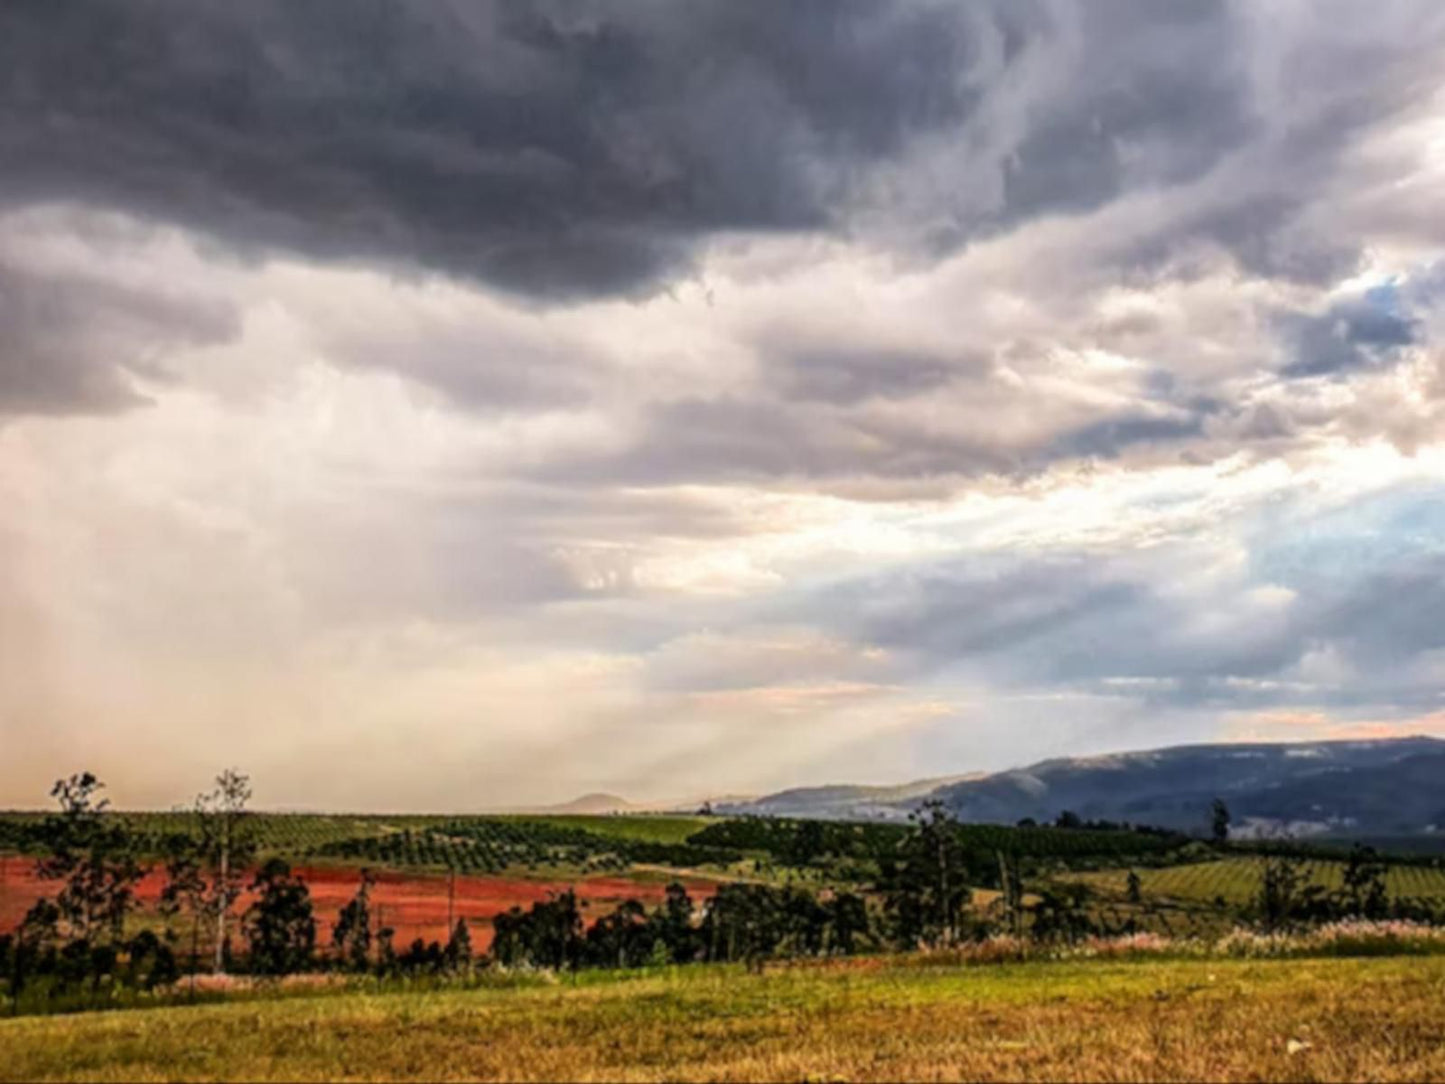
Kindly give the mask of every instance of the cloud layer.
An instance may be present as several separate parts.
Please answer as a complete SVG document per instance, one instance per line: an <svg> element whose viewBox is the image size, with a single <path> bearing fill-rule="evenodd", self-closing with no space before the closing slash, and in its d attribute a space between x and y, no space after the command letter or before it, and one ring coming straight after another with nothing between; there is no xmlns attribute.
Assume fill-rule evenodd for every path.
<svg viewBox="0 0 1445 1084"><path fill-rule="evenodd" d="M175 801L221 763L245 763L271 803L423 808L555 799L602 788L650 798L1004 766L1039 756L1257 733L1439 728L1445 643L1437 629L1445 562L1445 226L1445 16L1438 4L1050 3L211 4L9 5L0 21L0 546L1 804L29 804L84 751L132 802Z"/></svg>

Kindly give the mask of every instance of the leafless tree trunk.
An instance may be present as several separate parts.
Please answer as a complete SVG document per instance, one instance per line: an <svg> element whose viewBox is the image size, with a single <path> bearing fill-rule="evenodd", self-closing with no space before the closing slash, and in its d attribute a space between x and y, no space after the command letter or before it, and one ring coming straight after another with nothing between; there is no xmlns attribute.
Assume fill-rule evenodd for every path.
<svg viewBox="0 0 1445 1084"><path fill-rule="evenodd" d="M238 871L251 856L250 839L239 830L247 814L246 805L251 796L249 777L234 769L226 769L217 778L215 791L198 799L197 807L207 851L213 864L213 878L210 888L210 904L214 911L215 926L214 969L217 974L224 972L227 929L230 909L240 894Z"/></svg>
<svg viewBox="0 0 1445 1084"><path fill-rule="evenodd" d="M230 827L223 815L221 845L219 862L217 907L216 908L216 935L214 949L214 969L217 974L223 973L224 967L224 948L226 933L226 923L229 910L230 852Z"/></svg>

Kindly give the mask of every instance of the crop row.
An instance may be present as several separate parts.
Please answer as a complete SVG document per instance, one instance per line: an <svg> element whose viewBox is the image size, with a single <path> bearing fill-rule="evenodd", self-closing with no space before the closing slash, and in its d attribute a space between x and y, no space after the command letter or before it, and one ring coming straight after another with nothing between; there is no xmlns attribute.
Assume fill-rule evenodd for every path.
<svg viewBox="0 0 1445 1084"><path fill-rule="evenodd" d="M766 853L780 862L802 864L829 857L880 861L895 853L911 828L906 825L746 817L717 822L689 837L689 842ZM956 830L963 849L990 857L997 851L1024 857L1073 859L1094 856L1117 858L1126 856L1163 854L1180 846L1183 839L1155 833L977 824L961 824Z"/></svg>
<svg viewBox="0 0 1445 1084"><path fill-rule="evenodd" d="M380 835L332 841L312 852L320 857L340 857L399 867L447 867L465 872L494 873L519 865L531 868L560 865L588 870L621 870L636 862L683 868L704 865L725 866L741 860L740 852L724 848L605 837L585 830L548 823L495 820L456 820L420 830L405 829Z"/></svg>
<svg viewBox="0 0 1445 1084"><path fill-rule="evenodd" d="M1228 904L1243 905L1256 898L1260 890L1264 860L1251 858L1231 858L1215 861L1193 863L1138 871L1141 892L1147 898L1209 903L1221 900ZM1386 870L1385 883L1388 896L1403 899L1445 900L1445 871L1412 865L1391 865ZM1341 889L1344 864L1337 861L1309 860L1299 865L1306 882L1331 891ZM1082 879L1113 894L1126 892L1128 870L1115 870L1102 873L1083 875Z"/></svg>

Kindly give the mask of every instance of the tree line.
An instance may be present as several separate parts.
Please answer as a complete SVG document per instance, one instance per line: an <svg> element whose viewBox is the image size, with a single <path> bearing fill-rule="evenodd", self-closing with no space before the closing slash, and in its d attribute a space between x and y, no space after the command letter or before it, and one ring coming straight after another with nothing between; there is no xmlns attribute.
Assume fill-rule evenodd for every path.
<svg viewBox="0 0 1445 1084"><path fill-rule="evenodd" d="M939 802L926 803L874 853L878 874L866 891L810 891L796 885L738 881L723 884L699 906L680 883L670 885L657 908L631 898L591 923L572 889L494 917L490 953L475 955L465 918L451 925L447 940L396 945L373 902L374 877L361 869L356 893L326 932L319 929L308 886L281 857L260 858L248 776L228 769L192 804L189 825L159 841L130 831L102 795L103 784L88 771L57 781L51 791L59 809L28 829L39 877L56 888L33 905L15 932L0 936L0 981L17 1011L24 995L34 1000L166 987L202 970L277 976L324 969L381 975L466 973L485 966L573 969L732 961L758 968L768 959L957 945L1002 933L1037 942L1067 943L1095 935L1135 932L1135 918L1110 914L1083 884L1038 877L1026 857L1001 845L991 852ZM1307 884L1297 864L1283 855L1268 858L1252 917L1266 930L1349 917L1441 920L1437 912L1386 895L1383 862L1367 848L1356 848L1335 893ZM802 862L825 851L878 846L882 833L812 821L788 831L752 822L708 842L724 846L764 839ZM133 929L140 882L155 869L162 874L158 928ZM1211 810L1213 840L1222 845L1228 838L1229 814L1221 801ZM1131 870L1127 894L1131 903L1143 903L1140 878ZM987 907L976 903L981 887L992 893Z"/></svg>
<svg viewBox="0 0 1445 1084"><path fill-rule="evenodd" d="M254 975L278 976L323 968L454 971L472 966L471 936L464 919L456 922L445 945L417 941L401 952L391 947L392 929L374 929L369 899L374 880L363 869L356 897L343 908L330 932L331 954L323 952L309 888L281 857L270 857L259 865L248 776L226 769L190 809L188 830L171 833L159 842L129 830L102 795L104 784L88 771L57 781L50 792L60 809L26 830L24 844L38 852L36 875L57 888L34 903L14 932L0 935L0 984L17 1012L23 999L42 1001L119 991L150 991L207 968L219 975L240 967ZM159 868L164 878L157 909L162 928L132 931L140 882ZM237 903L249 891L253 902L238 915Z"/></svg>
<svg viewBox="0 0 1445 1084"><path fill-rule="evenodd" d="M652 963L740 961L754 967L770 957L848 954L890 946L949 944L984 931L973 914L971 886L986 878L975 849L941 805L918 817L883 863L873 899L848 891L810 892L800 887L740 882L724 884L700 907L675 883L652 912L634 898L589 924L574 891L496 916L490 956L475 957L465 919L454 923L446 943L417 941L400 948L372 905L373 878L363 869L355 896L341 909L324 942L306 883L278 856L260 861L248 776L228 769L192 805L187 827L158 840L132 832L109 808L101 781L88 771L57 781L51 792L59 809L28 830L39 877L57 888L34 904L16 931L0 938L0 972L10 999L101 993L102 988L145 990L168 986L201 970L276 976L321 969L388 974L414 972L455 973L490 964L543 968L628 967ZM1001 855L992 876L1016 887L1003 897L1015 911L1008 922L1037 936L1075 935L1084 931L1081 895L1050 893L1040 898L1026 923L1016 870ZM158 907L160 927L133 930L140 881L157 869L163 878ZM814 850L816 832L803 831L804 847ZM238 913L238 903L249 892L250 905Z"/></svg>

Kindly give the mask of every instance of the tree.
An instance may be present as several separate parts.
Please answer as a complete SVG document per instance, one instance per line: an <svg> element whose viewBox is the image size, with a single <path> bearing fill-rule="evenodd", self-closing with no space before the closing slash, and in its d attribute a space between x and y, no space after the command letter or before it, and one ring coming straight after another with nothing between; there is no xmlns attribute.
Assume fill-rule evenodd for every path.
<svg viewBox="0 0 1445 1084"><path fill-rule="evenodd" d="M1344 907L1350 916L1377 919L1385 917L1389 909L1386 881L1386 868L1373 848L1357 844L1352 850L1342 877L1343 882L1342 893Z"/></svg>
<svg viewBox="0 0 1445 1084"><path fill-rule="evenodd" d="M1228 840L1231 821L1230 813L1227 806L1223 800L1216 797L1213 801L1211 807L1211 833L1213 841L1217 844L1223 844Z"/></svg>
<svg viewBox="0 0 1445 1084"><path fill-rule="evenodd" d="M195 972L198 967L201 917L205 914L208 884L200 863L200 856L197 838L190 833L180 832L169 835L163 843L166 879L157 908L168 922L184 910L189 911L191 919L190 956L191 988L194 995L195 983Z"/></svg>
<svg viewBox="0 0 1445 1084"><path fill-rule="evenodd" d="M702 945L699 933L693 925L694 905L684 885L678 882L672 882L667 886L664 902L649 919L654 943L663 946L671 962L684 963L696 960L701 950Z"/></svg>
<svg viewBox="0 0 1445 1084"><path fill-rule="evenodd" d="M383 925L377 930L375 938L376 948L376 964L378 974L385 976L393 973L399 968L399 961L395 950L394 941L395 931L392 927Z"/></svg>
<svg viewBox="0 0 1445 1084"><path fill-rule="evenodd" d="M371 926L370 893L374 878L368 869L362 869L360 882L355 896L340 911L332 931L332 943L342 963L357 971L365 971L368 966L372 939Z"/></svg>
<svg viewBox="0 0 1445 1084"><path fill-rule="evenodd" d="M862 897L849 892L836 893L826 905L826 918L830 932L829 949L833 952L844 955L851 955L861 947L864 940L869 938L871 931L871 923L866 903Z"/></svg>
<svg viewBox="0 0 1445 1084"><path fill-rule="evenodd" d="M1017 937L1023 933L1023 888L1016 855L1007 855L1000 849L996 853L999 869L1000 901L1009 930Z"/></svg>
<svg viewBox="0 0 1445 1084"><path fill-rule="evenodd" d="M1298 862L1284 856L1270 856L1264 862L1256 908L1258 916L1266 930L1273 931L1285 928L1297 921L1306 919L1319 910L1321 903L1322 888L1308 883L1308 877Z"/></svg>
<svg viewBox="0 0 1445 1084"><path fill-rule="evenodd" d="M493 919L492 954L499 963L509 966L525 965L558 969L575 969L582 960L586 943L583 934L583 923L575 891L551 894L547 900L535 902L529 911L514 907Z"/></svg>
<svg viewBox="0 0 1445 1084"><path fill-rule="evenodd" d="M1044 885L1038 889L1039 898L1032 908L1033 921L1029 931L1035 940L1046 941L1051 940L1073 942L1098 931L1091 918L1087 906L1090 894L1087 886L1076 883Z"/></svg>
<svg viewBox="0 0 1445 1084"><path fill-rule="evenodd" d="M764 959L773 953L784 936L785 926L781 913L780 898L769 886L740 883L722 884L707 903L702 930L708 958L715 961L744 961L750 970L760 970Z"/></svg>
<svg viewBox="0 0 1445 1084"><path fill-rule="evenodd" d="M535 962L544 967L576 970L582 959L584 926L578 899L571 888L563 892L554 894L550 899L533 905L534 922L532 951Z"/></svg>
<svg viewBox="0 0 1445 1084"><path fill-rule="evenodd" d="M472 945L469 929L465 918L457 918L444 951L445 966L451 971L460 971L469 969L472 961Z"/></svg>
<svg viewBox="0 0 1445 1084"><path fill-rule="evenodd" d="M153 931L144 929L126 944L127 963L121 978L126 985L139 989L148 990L173 983L181 976L173 951Z"/></svg>
<svg viewBox="0 0 1445 1084"><path fill-rule="evenodd" d="M439 972L445 967L445 951L437 941L427 942L419 937L414 939L409 948L397 958L397 965L402 971L415 972L420 971Z"/></svg>
<svg viewBox="0 0 1445 1084"><path fill-rule="evenodd" d="M254 858L256 846L250 815L246 807L251 795L249 776L234 769L226 769L216 777L214 790L197 798L195 805L197 868L208 875L201 908L214 920L214 968L218 974L225 971L227 928L231 909L242 893L244 869Z"/></svg>
<svg viewBox="0 0 1445 1084"><path fill-rule="evenodd" d="M1128 874L1126 892L1129 902L1137 904L1142 902L1142 887L1141 880L1137 872L1131 869Z"/></svg>
<svg viewBox="0 0 1445 1084"><path fill-rule="evenodd" d="M250 886L257 897L244 916L251 968L260 974L280 976L304 970L311 966L316 940L316 926L308 888L304 881L293 875L290 866L280 858L271 858L260 868Z"/></svg>
<svg viewBox="0 0 1445 1084"><path fill-rule="evenodd" d="M824 854L826 847L826 835L824 825L820 821L809 819L796 825L786 850L786 860L791 866L807 866Z"/></svg>
<svg viewBox="0 0 1445 1084"><path fill-rule="evenodd" d="M13 1006L18 1014L20 997L31 975L43 972L47 967L47 959L53 961L60 913L54 902L41 898L28 910L14 936L9 950L8 985Z"/></svg>
<svg viewBox="0 0 1445 1084"><path fill-rule="evenodd" d="M36 865L41 879L65 881L54 902L58 917L57 930L61 924L72 940L92 945L104 942L113 945L122 940L126 917L136 904L135 887L148 870L139 863L136 844L124 825L108 813L109 801L98 796L104 785L91 772L82 772L57 781L50 792L60 805L60 814L47 817L37 833L48 852Z"/></svg>
<svg viewBox="0 0 1445 1084"><path fill-rule="evenodd" d="M928 801L912 817L913 829L901 844L897 859L884 862L881 879L887 907L893 920L896 939L903 944L950 944L959 940L965 927L965 913L973 898L968 883L968 856L955 820L941 801Z"/></svg>
<svg viewBox="0 0 1445 1084"><path fill-rule="evenodd" d="M634 899L623 901L609 914L597 920L586 933L586 956L592 964L605 967L621 967L639 966L651 957L657 934L642 903Z"/></svg>

